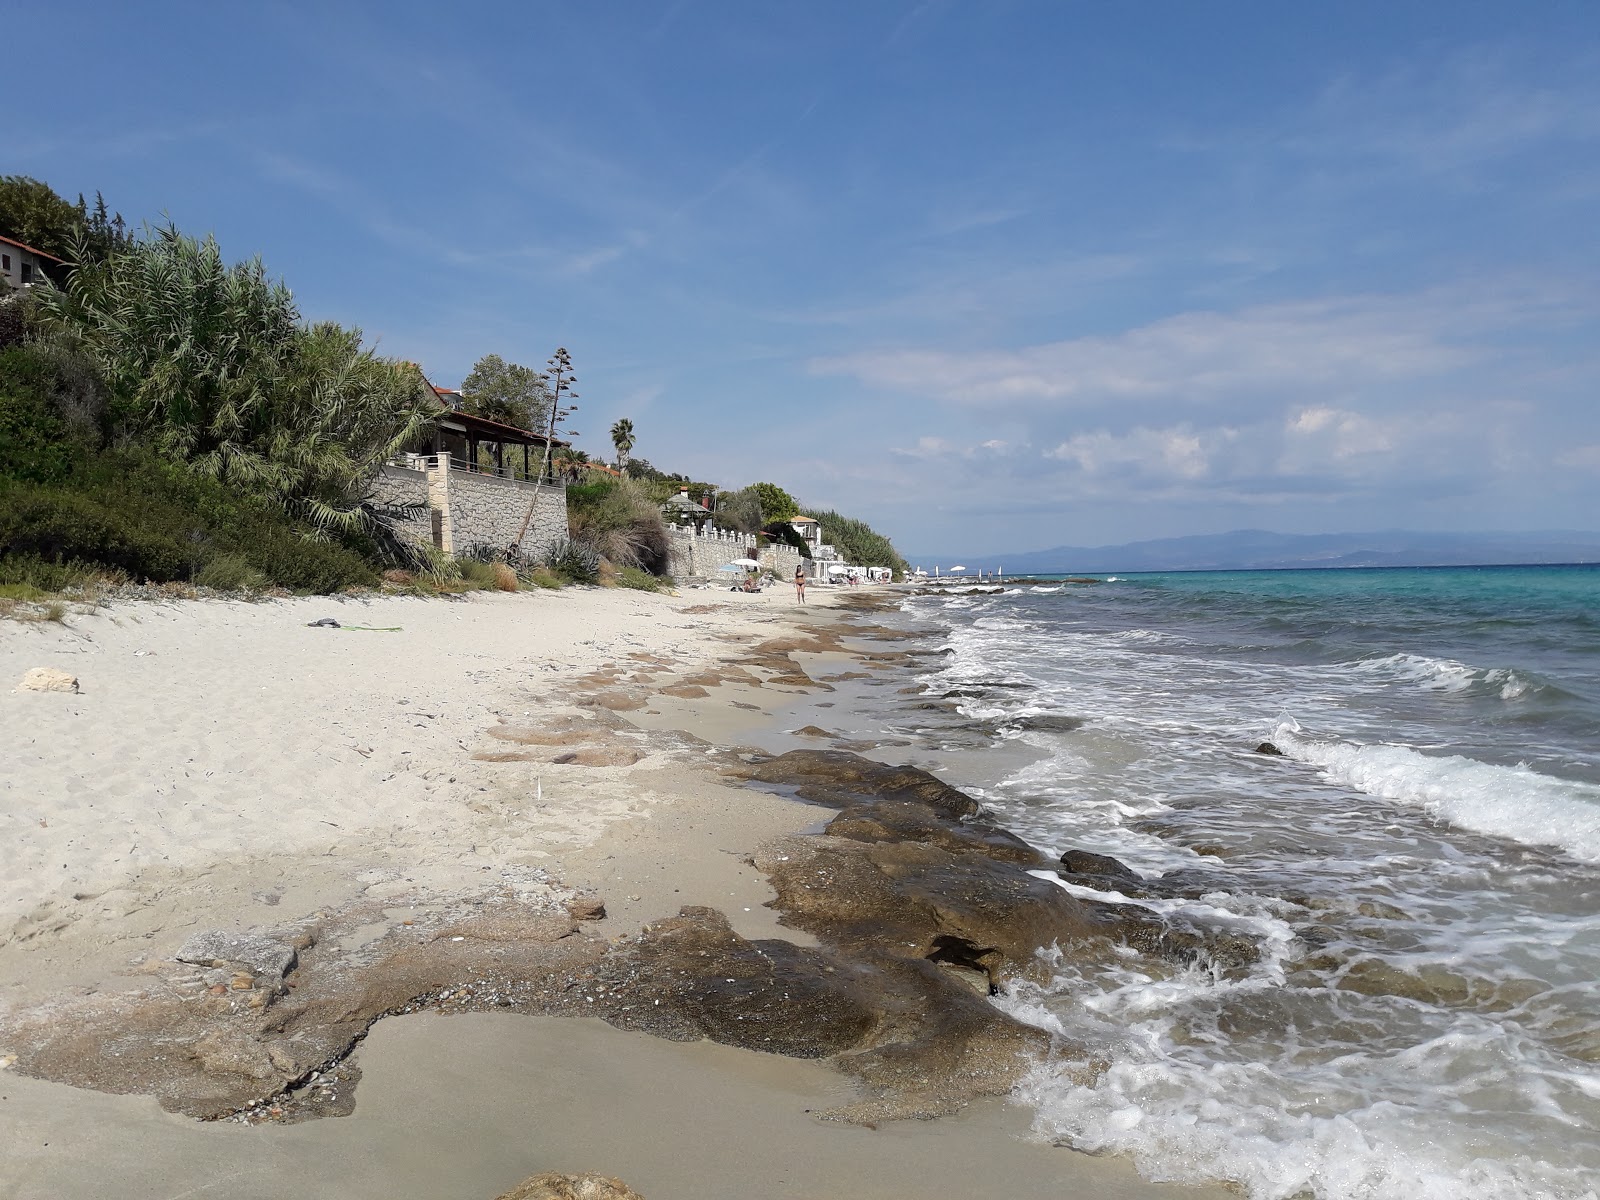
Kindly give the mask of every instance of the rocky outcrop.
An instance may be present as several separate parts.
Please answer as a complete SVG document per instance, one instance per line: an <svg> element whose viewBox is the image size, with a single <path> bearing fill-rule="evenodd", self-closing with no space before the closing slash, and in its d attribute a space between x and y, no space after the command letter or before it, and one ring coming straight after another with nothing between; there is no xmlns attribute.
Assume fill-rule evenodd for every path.
<svg viewBox="0 0 1600 1200"><path fill-rule="evenodd" d="M256 980L273 987L278 987L297 962L297 946L291 942L253 934L232 933L225 931L208 931L190 937L174 956L179 962L222 969L241 968Z"/></svg>
<svg viewBox="0 0 1600 1200"><path fill-rule="evenodd" d="M645 1200L642 1196L617 1179L596 1174L569 1175L552 1172L546 1172L529 1178L511 1190L502 1194L495 1200Z"/></svg>
<svg viewBox="0 0 1600 1200"><path fill-rule="evenodd" d="M1049 1034L1013 1020L932 960L893 953L860 953L803 947L779 940L749 941L739 936L715 909L689 907L624 942L582 982L585 994L612 1025L682 1041L708 1038L728 1045L799 1057L827 1058L870 1088L863 1099L828 1115L864 1122L953 1112L976 1096L1002 1094L1013 1088L1026 1064L1026 1052L1043 1053L1051 1046Z"/></svg>
<svg viewBox="0 0 1600 1200"><path fill-rule="evenodd" d="M885 800L902 800L921 804L951 821L976 816L980 807L975 800L922 769L908 766L891 766L844 751L803 749L791 751L746 768L739 772L752 781L787 786L804 800L840 809Z"/></svg>

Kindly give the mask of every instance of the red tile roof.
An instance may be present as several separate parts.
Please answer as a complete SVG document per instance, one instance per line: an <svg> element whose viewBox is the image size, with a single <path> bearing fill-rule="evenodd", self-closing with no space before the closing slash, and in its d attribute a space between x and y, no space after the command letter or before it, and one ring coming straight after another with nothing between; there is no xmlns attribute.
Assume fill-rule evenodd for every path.
<svg viewBox="0 0 1600 1200"><path fill-rule="evenodd" d="M65 265L65 260L56 257L8 237L0 234L0 241L28 252L34 255L60 265Z"/></svg>

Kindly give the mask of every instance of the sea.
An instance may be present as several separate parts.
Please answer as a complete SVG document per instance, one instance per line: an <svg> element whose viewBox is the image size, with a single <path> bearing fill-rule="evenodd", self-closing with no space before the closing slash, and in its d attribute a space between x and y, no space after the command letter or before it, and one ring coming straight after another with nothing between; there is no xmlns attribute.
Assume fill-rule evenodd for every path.
<svg viewBox="0 0 1600 1200"><path fill-rule="evenodd" d="M1159 971L1137 955L1110 964L1059 945L1043 960L1045 982L1016 982L997 1001L1019 1018L1062 1035L1061 1046L1088 1045L1105 1069L1086 1087L1073 1049L1039 1061L1014 1098L1032 1109L1035 1133L1080 1150L1129 1156L1150 1180L1229 1181L1254 1200L1491 1200L1600 1198L1600 566L1140 573L1088 583L1048 580L987 594L914 595L902 606L945 638L947 653L928 690L956 697L962 716L992 732L997 769L972 789L1005 825L1053 855L1071 847L1114 856L1145 877L1180 869L1211 874L1199 899L1143 901L1042 873L1078 896L1155 907L1180 925L1247 935L1260 946L1260 961L1241 972L1203 963Z"/></svg>

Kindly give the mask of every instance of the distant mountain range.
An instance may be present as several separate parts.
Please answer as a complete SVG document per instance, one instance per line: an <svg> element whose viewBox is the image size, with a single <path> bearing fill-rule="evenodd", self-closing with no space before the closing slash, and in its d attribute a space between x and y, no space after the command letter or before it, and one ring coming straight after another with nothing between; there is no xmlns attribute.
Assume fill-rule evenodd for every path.
<svg viewBox="0 0 1600 1200"><path fill-rule="evenodd" d="M1097 547L1063 546L1045 550L1005 555L928 555L912 558L913 563L932 570L936 562L947 572L952 564L964 565L970 573L1003 569L1007 575L1082 572L1324 568L1600 562L1600 532L1542 531L1523 533L1428 533L1397 531L1308 535L1283 534L1260 530L1241 530L1228 533L1160 539Z"/></svg>

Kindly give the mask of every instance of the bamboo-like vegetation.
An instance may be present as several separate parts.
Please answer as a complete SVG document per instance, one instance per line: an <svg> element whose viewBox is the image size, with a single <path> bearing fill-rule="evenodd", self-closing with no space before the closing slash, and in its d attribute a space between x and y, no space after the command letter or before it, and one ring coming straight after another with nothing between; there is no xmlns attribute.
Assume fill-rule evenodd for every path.
<svg viewBox="0 0 1600 1200"><path fill-rule="evenodd" d="M103 261L83 260L64 292L45 292L39 301L46 334L86 355L102 373L115 399L111 417L120 432L180 461L202 475L274 500L326 532L354 533L373 518L362 502L382 463L421 434L437 411L418 371L363 349L361 333L328 322L305 326L287 287L269 279L260 258L228 266L213 238L198 242L168 224Z"/></svg>

